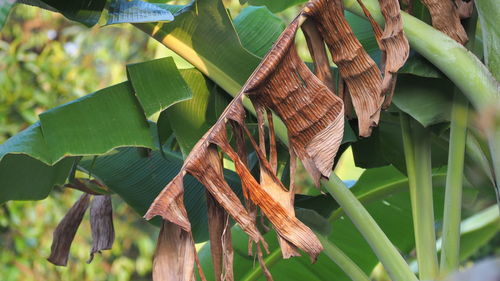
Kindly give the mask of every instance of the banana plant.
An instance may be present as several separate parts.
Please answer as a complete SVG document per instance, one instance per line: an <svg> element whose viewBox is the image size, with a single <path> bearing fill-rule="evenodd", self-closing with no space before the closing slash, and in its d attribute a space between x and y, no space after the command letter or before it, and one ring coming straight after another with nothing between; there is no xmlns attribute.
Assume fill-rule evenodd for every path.
<svg viewBox="0 0 500 281"><path fill-rule="evenodd" d="M498 63L498 31L493 20L500 7L494 0L462 1L439 1L355 0L267 1L239 1L245 7L234 19L220 0L197 0L185 5L174 5L164 1L119 0L99 1L18 0L17 4L29 4L60 13L69 19L93 27L105 13L106 25L130 23L180 56L190 68L179 68L171 56L126 66L128 80L39 114L39 121L0 145L0 201L45 199L55 185L78 189L83 193L56 228L49 262L63 266L68 263L69 249L88 207L93 241L90 257L113 246L114 234L110 196L119 196L139 214L160 228L152 273L153 280L367 280L381 265L393 281L438 280L452 275L466 258L500 231L498 208L492 207L461 222L462 198L465 192L475 192L499 202L500 148L500 103ZM333 172L339 158L351 146L357 166L367 169L351 188ZM301 168L310 176L313 187L298 186L295 174ZM286 24L277 14L296 5L297 16ZM1 25L14 1L0 1ZM306 46L313 61L305 63L299 52ZM484 222L472 230L464 224L479 217ZM315 187L327 193L314 196L301 194ZM295 35L302 32L307 43L301 45ZM197 251L194 243L209 242Z"/></svg>

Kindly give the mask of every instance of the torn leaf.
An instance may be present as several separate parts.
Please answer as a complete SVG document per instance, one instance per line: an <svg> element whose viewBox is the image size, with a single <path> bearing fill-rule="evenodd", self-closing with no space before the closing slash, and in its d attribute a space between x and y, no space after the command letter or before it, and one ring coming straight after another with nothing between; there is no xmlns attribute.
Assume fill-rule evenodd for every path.
<svg viewBox="0 0 500 281"><path fill-rule="evenodd" d="M107 250L111 249L115 238L115 234L113 222L112 211L112 203L110 195L98 195L93 197L90 208L90 221L92 236L92 243L93 243L89 259L86 263L90 263L93 259L95 253L99 253L103 250Z"/></svg>
<svg viewBox="0 0 500 281"><path fill-rule="evenodd" d="M51 247L51 254L47 260L55 265L66 266L68 260L70 248L76 233L80 225L86 211L89 205L90 197L91 195L84 193L71 208L64 217L53 232L53 241Z"/></svg>

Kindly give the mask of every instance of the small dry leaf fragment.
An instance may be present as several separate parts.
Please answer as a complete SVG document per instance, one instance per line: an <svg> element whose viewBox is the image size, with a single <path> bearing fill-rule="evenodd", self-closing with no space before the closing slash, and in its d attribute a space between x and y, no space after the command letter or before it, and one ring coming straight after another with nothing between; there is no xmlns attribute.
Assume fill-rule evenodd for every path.
<svg viewBox="0 0 500 281"><path fill-rule="evenodd" d="M93 258L95 253L99 253L103 250L107 250L111 249L115 238L115 234L113 222L112 211L112 204L110 195L98 195L93 197L90 208L90 221L92 236L93 245L91 250L90 257L87 263L91 262Z"/></svg>
<svg viewBox="0 0 500 281"><path fill-rule="evenodd" d="M56 265L65 266L67 265L68 258L71 245L80 224L89 205L90 197L91 195L84 193L66 214L53 232L53 240L51 248L51 253L48 259L48 261Z"/></svg>
<svg viewBox="0 0 500 281"><path fill-rule="evenodd" d="M217 202L209 192L206 192L208 223L210 239L210 245L213 267L216 281L221 281L225 280L230 281L234 280L233 267L233 252L229 217L223 208L219 206Z"/></svg>
<svg viewBox="0 0 500 281"><path fill-rule="evenodd" d="M381 96L381 73L375 63L366 52L357 38L356 38L343 13L342 0L315 0L308 3L302 12L319 23L317 26L331 53L333 61L338 67L340 75L345 82L351 96L353 105L358 118L359 135L365 137L371 136L372 127L378 126L380 114L380 110L383 99Z"/></svg>
<svg viewBox="0 0 500 281"><path fill-rule="evenodd" d="M195 281L194 271L196 250L194 244L191 234L175 224L167 221L163 221L159 235L156 250L154 256L152 274L154 281Z"/></svg>
<svg viewBox="0 0 500 281"><path fill-rule="evenodd" d="M397 72L405 63L409 55L409 51L410 49L408 41L403 31L403 24L400 13L400 8L398 0L379 0L381 12L385 20L384 31L380 28L364 5L362 0L358 0L359 3L373 28L376 40L382 52L382 70L384 73L381 90L382 94L385 98L382 109L388 108L392 101L392 98L396 82Z"/></svg>
<svg viewBox="0 0 500 281"><path fill-rule="evenodd" d="M431 15L432 23L435 28L441 31L446 34L453 39L463 45L468 42L468 38L466 32L460 21L459 13L452 0L421 0L423 4L427 7Z"/></svg>
<svg viewBox="0 0 500 281"><path fill-rule="evenodd" d="M455 0L454 2L457 8L457 9L460 19L465 19L471 17L474 7L474 2L475 1L471 0L467 2L463 0Z"/></svg>

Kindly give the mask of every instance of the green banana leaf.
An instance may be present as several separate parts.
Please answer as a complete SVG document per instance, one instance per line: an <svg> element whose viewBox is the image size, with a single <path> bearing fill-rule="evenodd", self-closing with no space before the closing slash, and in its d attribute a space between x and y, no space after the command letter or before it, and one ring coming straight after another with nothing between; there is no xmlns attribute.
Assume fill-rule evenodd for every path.
<svg viewBox="0 0 500 281"><path fill-rule="evenodd" d="M144 1L138 0L134 0L130 1L126 0L113 0L110 4L108 10L108 14L107 25L123 23L139 23L159 21L171 21L175 18L170 11L162 8L154 3L149 3Z"/></svg>
<svg viewBox="0 0 500 281"><path fill-rule="evenodd" d="M493 75L500 82L500 56L498 55L500 51L500 30L498 27L498 16L500 13L500 2L495 0L483 0L474 2L479 16L479 20L481 27L482 39L484 50L484 55L486 64Z"/></svg>
<svg viewBox="0 0 500 281"><path fill-rule="evenodd" d="M6 175L0 178L0 203L10 200L32 200L45 198L54 185L64 183L74 162L73 156L97 155L107 153L118 147L142 147L152 149L156 148L156 133L152 132L146 116L159 112L177 102L191 97L191 93L170 57L130 66L131 73L129 77L133 82L127 81L104 89L48 111L40 115L40 121L0 145L0 175ZM160 79L167 76L172 78L164 83L150 83L149 78ZM25 176L28 171L33 171L33 176ZM145 75L135 75L140 72Z"/></svg>
<svg viewBox="0 0 500 281"><path fill-rule="evenodd" d="M67 18L74 21L79 22L85 25L90 27L94 25L98 22L107 0L75 0L71 1L59 0L17 0L17 3L20 3L35 6L52 11L61 13Z"/></svg>

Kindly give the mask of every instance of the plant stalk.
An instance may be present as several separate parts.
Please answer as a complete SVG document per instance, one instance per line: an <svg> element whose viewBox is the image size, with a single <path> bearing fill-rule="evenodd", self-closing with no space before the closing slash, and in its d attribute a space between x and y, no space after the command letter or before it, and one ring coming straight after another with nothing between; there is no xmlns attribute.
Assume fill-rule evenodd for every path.
<svg viewBox="0 0 500 281"><path fill-rule="evenodd" d="M410 269L406 262L395 247L365 208L342 181L342 180L332 173L329 180L322 182L323 187L330 193L339 204L350 219L366 240L380 261L387 270L393 281L417 281L416 277Z"/></svg>
<svg viewBox="0 0 500 281"><path fill-rule="evenodd" d="M330 241L329 242L328 238L316 232L316 235L322 244L324 248L324 253L341 268L348 277L353 281L370 281L370 279L343 251Z"/></svg>
<svg viewBox="0 0 500 281"><path fill-rule="evenodd" d="M407 172L409 181L409 185L415 236L417 259L419 270L419 275L421 280L433 280L437 277L439 272L437 255L433 204L432 185L431 150L430 135L421 125L411 121L408 115L401 113L401 122Z"/></svg>
<svg viewBox="0 0 500 281"><path fill-rule="evenodd" d="M458 269L459 263L460 235L461 211L464 159L466 143L468 112L468 105L467 101L463 95L457 91L455 91L451 115L451 125L446 186L443 223L441 260L440 271L441 276L445 276L450 273Z"/></svg>

